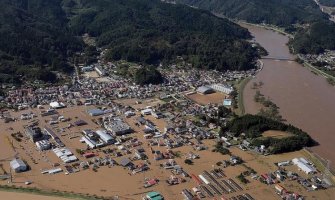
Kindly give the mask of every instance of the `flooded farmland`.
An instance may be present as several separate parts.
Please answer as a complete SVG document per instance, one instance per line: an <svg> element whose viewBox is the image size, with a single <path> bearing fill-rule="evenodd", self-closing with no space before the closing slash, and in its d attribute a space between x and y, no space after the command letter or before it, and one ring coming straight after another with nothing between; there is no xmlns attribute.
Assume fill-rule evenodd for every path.
<svg viewBox="0 0 335 200"><path fill-rule="evenodd" d="M254 26L242 25L248 28L255 38L255 40L263 46L267 50L269 54L266 58L272 59L262 59L264 66L262 71L257 74L255 78L248 83L244 91L244 103L246 112L254 114L258 112L259 106L254 101L254 97L256 90L252 89L253 82L262 82L265 84L260 88L260 92L271 99L280 109L280 113L286 121L302 129L310 134L320 145L312 148L314 152L325 158L335 162L335 153L334 149L335 139L335 87L329 85L324 77L316 75L307 68L293 61L278 59L294 59L294 56L290 53L286 44L288 41L288 37L264 28ZM335 165L332 164L333 169Z"/></svg>

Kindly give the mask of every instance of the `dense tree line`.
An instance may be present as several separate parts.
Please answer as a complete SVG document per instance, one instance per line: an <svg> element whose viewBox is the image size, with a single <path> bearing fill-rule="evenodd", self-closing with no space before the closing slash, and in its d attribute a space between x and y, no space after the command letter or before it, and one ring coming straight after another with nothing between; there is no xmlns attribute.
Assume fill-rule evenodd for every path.
<svg viewBox="0 0 335 200"><path fill-rule="evenodd" d="M18 83L23 80L34 80L38 79L51 82L55 80L55 75L50 72L54 70L67 72L71 70L66 59L76 51L82 49L82 43L70 34L67 28L67 20L60 5L60 0L47 1L43 0L1 0L0 5L0 82L7 82Z"/></svg>
<svg viewBox="0 0 335 200"><path fill-rule="evenodd" d="M323 6L335 7L335 0L319 0L320 4L325 5Z"/></svg>
<svg viewBox="0 0 335 200"><path fill-rule="evenodd" d="M326 15L322 13L318 6L311 0L247 0L249 1L241 0L176 0L177 2L186 4L208 10L218 13L222 14L230 18L235 18L245 20L254 23L263 23L272 24L283 27L286 27L296 23L307 23L315 21L319 19L327 19Z"/></svg>
<svg viewBox="0 0 335 200"><path fill-rule="evenodd" d="M300 149L304 147L313 145L313 141L309 135L305 132L291 125L285 124L284 123L256 115L248 115L236 118L228 123L222 129L223 132L229 131L238 137L243 133L245 134L247 138L251 139L253 144L256 146L264 145L270 149L271 153L277 153L288 152ZM263 132L267 131L270 130L275 130L287 132L293 135L283 138L261 137Z"/></svg>
<svg viewBox="0 0 335 200"><path fill-rule="evenodd" d="M157 0L98 0L94 1L88 0L82 0L77 3L71 5L74 10L81 10L72 17L70 23L72 31L79 35L84 33L88 33L92 36L97 37L97 45L109 48L109 50L106 56L107 60L126 60L131 62L135 62L147 65L169 64L175 61L177 57L197 67L221 70L243 70L253 68L255 59L258 55L257 50L244 40L250 38L249 32L245 29L224 19L217 18L209 12L193 9L187 6L167 4Z"/></svg>
<svg viewBox="0 0 335 200"><path fill-rule="evenodd" d="M150 66L151 67L142 67L135 72L134 79L135 83L140 85L153 84L158 84L163 82L164 81L163 77L159 71L154 67Z"/></svg>
<svg viewBox="0 0 335 200"><path fill-rule="evenodd" d="M323 53L324 49L335 50L335 25L328 21L328 15L323 13L322 12L317 4L312 0L279 0L250 0L248 1L242 0L177 0L177 2L194 6L224 15L231 18L241 19L253 23L262 23L271 24L285 28L286 31L295 35L294 39L290 43L295 51L296 53L311 54ZM321 3L335 3L335 0L321 0ZM308 24L303 28L298 28L293 25L296 24Z"/></svg>

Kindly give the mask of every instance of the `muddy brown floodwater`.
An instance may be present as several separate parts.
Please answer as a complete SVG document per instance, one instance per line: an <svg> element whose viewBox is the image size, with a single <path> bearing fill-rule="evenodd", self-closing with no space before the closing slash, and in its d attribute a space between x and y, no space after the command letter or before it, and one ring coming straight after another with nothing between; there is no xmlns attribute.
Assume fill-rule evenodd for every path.
<svg viewBox="0 0 335 200"><path fill-rule="evenodd" d="M243 93L246 113L257 114L259 107L253 100L255 90L251 88L254 82L259 83L261 80L264 84L260 89L261 93L270 98L280 109L280 113L286 121L302 129L312 136L313 139L317 141L319 145L312 148L313 151L322 157L331 161L334 169L335 157L335 87L331 86L324 77L313 74L309 69L293 61L288 61L272 59L262 59L264 66L262 70L247 85ZM294 58L286 45L288 41L288 37L264 28L241 24L250 30L256 41L266 49L269 54L267 57L283 59L283 58L292 59Z"/></svg>

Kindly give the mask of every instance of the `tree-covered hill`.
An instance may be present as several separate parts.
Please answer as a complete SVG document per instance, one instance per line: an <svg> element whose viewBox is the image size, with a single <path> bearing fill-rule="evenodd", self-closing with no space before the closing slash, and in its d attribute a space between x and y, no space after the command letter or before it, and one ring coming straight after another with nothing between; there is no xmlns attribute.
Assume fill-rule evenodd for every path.
<svg viewBox="0 0 335 200"><path fill-rule="evenodd" d="M308 53L313 54L322 52L326 49L335 50L335 24L328 22L328 16L322 12L317 4L312 0L247 0L249 1L241 0L176 0L176 2L196 7L227 16L227 17L245 20L252 23L262 23L271 24L285 28L286 30L295 32L295 37L290 43L295 50L296 53ZM293 24L301 24L305 25L305 28L293 28ZM324 2L332 2L335 0L324 0Z"/></svg>
<svg viewBox="0 0 335 200"><path fill-rule="evenodd" d="M87 32L92 36L96 37L98 46L110 49L106 57L111 60L117 60L121 59L146 65L154 65L174 62L177 57L198 67L221 70L244 70L254 67L254 61L258 54L256 50L245 40L251 37L248 31L227 20L218 18L207 11L196 10L184 5L172 5L155 0L26 0L1 0L0 8L0 82L12 82L17 83L21 81L38 79L48 81L54 81L55 76L51 71L68 71L72 69L67 62L75 52L80 51L84 48L83 43L78 37Z"/></svg>
<svg viewBox="0 0 335 200"><path fill-rule="evenodd" d="M324 52L325 49L328 49L335 50L335 24L329 21L329 22L324 21L320 21L320 22L313 23L308 29L302 29L295 35L297 35L290 43L296 52L305 54L307 53L318 54Z"/></svg>
<svg viewBox="0 0 335 200"><path fill-rule="evenodd" d="M60 0L47 1L43 0L2 0L0 3L0 82L11 82L16 83L20 82L22 78L32 80L38 79L48 81L54 81L56 76L49 71L53 70L64 71L69 71L69 67L66 63L68 57L78 50L82 49L82 43L70 34L67 28L67 20L60 5Z"/></svg>
<svg viewBox="0 0 335 200"><path fill-rule="evenodd" d="M175 0L177 2L197 7L203 9L222 14L230 18L234 18L241 19L254 23L263 23L272 24L283 27L288 26L292 24L299 23L311 22L322 18L326 19L327 17L312 0L242 0Z"/></svg>
<svg viewBox="0 0 335 200"><path fill-rule="evenodd" d="M319 0L320 4L325 6L334 7L335 7L335 0Z"/></svg>
<svg viewBox="0 0 335 200"><path fill-rule="evenodd" d="M111 60L118 60L122 59L133 62L152 65L174 62L178 56L182 56L185 61L191 63L195 66L204 68L222 70L233 69L242 70L252 68L256 52L245 39L251 38L249 32L245 29L224 19L217 18L209 12L200 10L193 9L187 6L167 4L157 0L97 0L93 1L89 0L71 1L78 3L72 5L72 10L76 11L70 22L71 28L75 34L89 33L92 36L97 37L97 45L107 47L111 50L107 54L107 58Z"/></svg>

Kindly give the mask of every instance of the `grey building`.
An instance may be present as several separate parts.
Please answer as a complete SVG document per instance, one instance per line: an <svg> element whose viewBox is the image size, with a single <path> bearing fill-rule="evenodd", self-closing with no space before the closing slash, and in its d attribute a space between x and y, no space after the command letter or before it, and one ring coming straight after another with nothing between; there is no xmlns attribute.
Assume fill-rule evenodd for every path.
<svg viewBox="0 0 335 200"><path fill-rule="evenodd" d="M87 113L91 116L97 116L105 114L103 113L105 112L99 109L89 109L91 110L87 110Z"/></svg>
<svg viewBox="0 0 335 200"><path fill-rule="evenodd" d="M41 129L39 127L35 127L29 126L25 129L25 134L29 137L31 141L35 143L36 142L42 140L43 140L43 137L44 139Z"/></svg>
<svg viewBox="0 0 335 200"><path fill-rule="evenodd" d="M211 88L206 86L202 86L198 88L197 91L199 93L205 95L205 94L209 94L215 92L214 89Z"/></svg>
<svg viewBox="0 0 335 200"><path fill-rule="evenodd" d="M10 164L11 169L18 173L19 172L23 172L28 170L28 166L20 159L15 159L11 161Z"/></svg>
<svg viewBox="0 0 335 200"><path fill-rule="evenodd" d="M113 120L109 122L107 122L104 124L106 129L112 132L113 134L118 135L122 135L127 134L132 132L132 130L130 126L126 123L120 120Z"/></svg>

